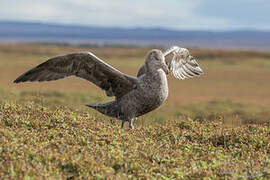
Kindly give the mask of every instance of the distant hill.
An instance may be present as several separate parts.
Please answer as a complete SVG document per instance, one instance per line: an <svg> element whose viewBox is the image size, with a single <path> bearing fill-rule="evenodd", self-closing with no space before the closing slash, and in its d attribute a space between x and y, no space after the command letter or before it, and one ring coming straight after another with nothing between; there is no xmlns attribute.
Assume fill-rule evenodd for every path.
<svg viewBox="0 0 270 180"><path fill-rule="evenodd" d="M222 32L204 31L191 31L173 30L158 28L128 28L106 27L77 26L73 25L44 24L40 23L12 22L0 22L0 43L21 42L61 43L76 44L95 44L102 45L107 44L128 45L163 45L165 46L175 44L187 47L205 47L228 48L247 48L270 49L270 32L256 31L226 31Z"/></svg>

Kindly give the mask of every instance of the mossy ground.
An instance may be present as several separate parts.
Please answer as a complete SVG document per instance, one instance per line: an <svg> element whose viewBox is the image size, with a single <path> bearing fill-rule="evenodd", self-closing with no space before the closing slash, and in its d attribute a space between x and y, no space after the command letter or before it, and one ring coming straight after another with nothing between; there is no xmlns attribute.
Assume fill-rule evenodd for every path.
<svg viewBox="0 0 270 180"><path fill-rule="evenodd" d="M188 118L180 117L176 119L167 120L164 124L155 123L151 124L135 124L136 130L120 129L120 121L84 112L73 111L66 107L61 107L51 110L41 105L33 103L21 104L1 103L0 108L0 177L4 179L64 179L68 178L83 179L93 178L97 179L110 178L108 179L134 178L189 179L207 177L214 179L259 178L270 179L270 130L269 125L242 125L237 127L225 126L222 121L198 121Z"/></svg>

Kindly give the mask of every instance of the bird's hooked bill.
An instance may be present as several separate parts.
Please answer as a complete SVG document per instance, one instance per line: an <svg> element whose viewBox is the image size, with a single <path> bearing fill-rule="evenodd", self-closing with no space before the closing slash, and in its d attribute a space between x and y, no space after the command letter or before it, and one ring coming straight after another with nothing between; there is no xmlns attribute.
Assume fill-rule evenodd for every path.
<svg viewBox="0 0 270 180"><path fill-rule="evenodd" d="M167 75L171 72L170 71L167 65L165 63L162 67L162 68Z"/></svg>

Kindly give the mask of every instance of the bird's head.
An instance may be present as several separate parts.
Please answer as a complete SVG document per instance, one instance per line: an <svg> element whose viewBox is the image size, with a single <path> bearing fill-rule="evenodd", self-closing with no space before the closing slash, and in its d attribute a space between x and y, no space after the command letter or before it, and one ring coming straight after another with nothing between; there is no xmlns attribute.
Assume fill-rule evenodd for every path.
<svg viewBox="0 0 270 180"><path fill-rule="evenodd" d="M156 49L151 50L148 54L147 54L145 62L146 67L147 71L153 72L159 70L157 69L161 69L167 74L169 74L169 69L167 65L166 64L164 55L161 50Z"/></svg>

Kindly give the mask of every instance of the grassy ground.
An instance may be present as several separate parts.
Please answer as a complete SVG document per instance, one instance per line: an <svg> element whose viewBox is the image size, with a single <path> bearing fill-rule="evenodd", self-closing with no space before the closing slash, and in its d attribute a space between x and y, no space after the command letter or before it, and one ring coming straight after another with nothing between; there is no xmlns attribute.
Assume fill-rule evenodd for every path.
<svg viewBox="0 0 270 180"><path fill-rule="evenodd" d="M162 179L195 179L204 177L224 179L270 178L270 128L263 125L250 125L239 127L225 127L222 121L195 121L191 119L176 118L163 125L159 124L152 125L136 124L136 130L119 130L119 123L112 119L108 120L89 113L73 111L64 107L59 107L54 110L49 110L43 106L32 103L24 105L5 103L0 105L1 118L0 123L0 177L4 179L68 179L78 178L83 179L91 178L102 179L150 178L154 177Z"/></svg>
<svg viewBox="0 0 270 180"><path fill-rule="evenodd" d="M269 126L270 118L270 54L264 52L209 50L191 49L191 54L197 58L205 73L202 77L183 81L169 78L170 93L167 102L158 109L135 120L135 131L119 130L120 122L114 119L106 117L84 106L89 103L104 102L110 100L101 90L84 80L73 77L53 82L12 84L12 81L22 73L53 56L73 52L90 50L113 66L125 73L132 75L136 75L138 69L143 64L146 52L150 49L138 48L93 48L89 49L67 46L41 45L0 45L0 177L4 179L18 179L45 178L50 179L83 178L101 178L122 179L135 177L148 178L152 177L169 178L198 178L203 176L222 179L270 178L270 150L270 130Z"/></svg>

